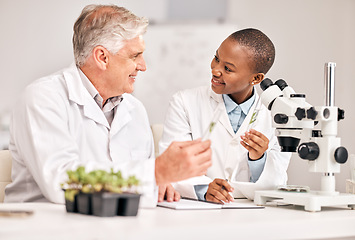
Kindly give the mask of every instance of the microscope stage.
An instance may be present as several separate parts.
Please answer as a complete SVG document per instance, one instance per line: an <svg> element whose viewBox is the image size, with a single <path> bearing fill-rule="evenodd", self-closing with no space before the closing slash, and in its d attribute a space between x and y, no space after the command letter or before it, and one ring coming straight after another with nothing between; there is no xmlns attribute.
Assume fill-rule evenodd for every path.
<svg viewBox="0 0 355 240"><path fill-rule="evenodd" d="M263 191L255 191L254 203L258 205L265 205L269 201L282 199L284 203L289 204L304 206L304 210L312 212L320 211L322 206L332 207L335 206L346 206L354 210L355 208L355 194L349 194L341 193L334 195L323 195L319 192L315 191L305 192L288 192L277 190L267 190Z"/></svg>

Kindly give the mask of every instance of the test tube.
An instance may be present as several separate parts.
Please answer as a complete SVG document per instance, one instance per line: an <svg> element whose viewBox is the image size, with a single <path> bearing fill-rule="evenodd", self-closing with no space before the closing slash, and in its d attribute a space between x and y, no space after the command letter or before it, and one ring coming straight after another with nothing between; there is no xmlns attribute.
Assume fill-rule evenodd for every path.
<svg viewBox="0 0 355 240"><path fill-rule="evenodd" d="M209 139L210 135L215 127L222 113L224 108L223 108L220 106L219 105L213 114L213 117L208 127L205 131L202 138L202 141Z"/></svg>
<svg viewBox="0 0 355 240"><path fill-rule="evenodd" d="M254 127L256 120L256 119L261 108L260 97L256 100L255 107L253 113L247 127L246 133L247 132Z"/></svg>

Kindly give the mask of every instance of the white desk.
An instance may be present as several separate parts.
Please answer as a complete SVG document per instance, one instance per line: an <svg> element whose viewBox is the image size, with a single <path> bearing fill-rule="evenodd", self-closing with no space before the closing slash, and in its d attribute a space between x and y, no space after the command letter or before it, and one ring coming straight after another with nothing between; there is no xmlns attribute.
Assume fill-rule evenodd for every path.
<svg viewBox="0 0 355 240"><path fill-rule="evenodd" d="M140 209L137 217L97 217L71 213L66 213L64 205L58 205L47 203L27 203L23 204L0 204L0 209L29 209L35 211L32 216L22 218L8 217L0 217L0 240L27 239L73 239L78 240L85 239L120 239L124 240L131 239L165 239L169 240L202 239L317 239L325 238L332 239L355 239L355 211L351 210L335 208L322 208L321 212L311 213L292 206L268 206L264 209L232 209L210 210L173 210L159 207L155 209Z"/></svg>

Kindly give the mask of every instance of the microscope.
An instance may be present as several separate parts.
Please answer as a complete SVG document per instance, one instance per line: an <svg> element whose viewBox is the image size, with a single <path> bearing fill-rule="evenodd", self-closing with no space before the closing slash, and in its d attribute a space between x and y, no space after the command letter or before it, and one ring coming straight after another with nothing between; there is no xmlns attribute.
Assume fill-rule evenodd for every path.
<svg viewBox="0 0 355 240"><path fill-rule="evenodd" d="M330 62L325 64L325 92L326 90L325 106L313 106L306 102L305 94L296 93L282 78L274 83L267 78L261 82L260 86L263 91L260 97L262 102L271 112L273 120L273 126L282 152L297 152L299 157L309 162L309 171L312 172L324 173L321 177L321 187L320 191L311 191L306 187L292 187L282 186L275 190L255 191L254 202L258 205L264 205L269 201L280 199L285 203L303 206L306 211L314 212L320 211L322 206L336 206L345 205L352 209L355 209L355 195L351 194L340 193L335 191L335 178L334 174L340 172L340 165L346 162L348 158L348 151L341 145L341 141L337 134L337 125L338 121L344 119L344 111L334 105L334 89L335 63Z"/></svg>

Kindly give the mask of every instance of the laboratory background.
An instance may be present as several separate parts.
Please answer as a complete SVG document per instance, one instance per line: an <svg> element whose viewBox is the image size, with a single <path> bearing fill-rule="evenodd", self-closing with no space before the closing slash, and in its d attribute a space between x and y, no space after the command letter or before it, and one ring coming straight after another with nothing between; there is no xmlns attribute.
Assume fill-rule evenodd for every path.
<svg viewBox="0 0 355 240"><path fill-rule="evenodd" d="M113 3L127 8L139 16L146 16L151 22L145 37L146 47L145 56L148 71L139 73L135 85L134 95L144 103L152 124L162 123L172 94L179 90L209 84L211 79L210 63L219 45L229 34L240 29L250 27L259 29L269 36L276 48L276 60L267 76L273 80L282 78L299 93L305 93L307 102L315 106L325 105L324 74L324 63L329 62L336 62L335 83L335 105L345 110L345 119L338 123L338 135L350 154L355 154L354 126L355 114L355 41L355 0L300 0L296 1L286 0L126 0L117 1L63 0L58 1L38 0L25 1L17 0L0 0L0 50L1 54L0 63L1 82L0 107L0 149L7 148L9 136L8 130L10 121L11 110L16 107L16 100L26 86L38 78L52 73L73 63L72 42L72 27L84 6L94 3L104 4ZM320 173L309 173L308 162L293 154L288 171L290 184L307 185L316 190L320 189ZM336 189L341 192L345 192L345 180L350 178L349 161L341 166L341 173L336 174Z"/></svg>

